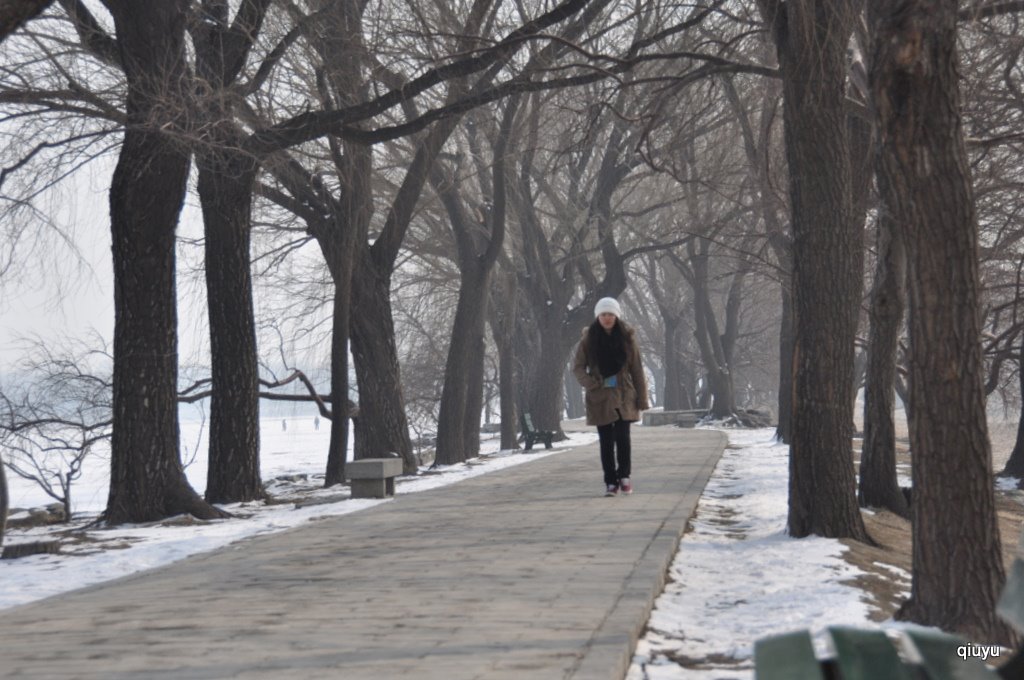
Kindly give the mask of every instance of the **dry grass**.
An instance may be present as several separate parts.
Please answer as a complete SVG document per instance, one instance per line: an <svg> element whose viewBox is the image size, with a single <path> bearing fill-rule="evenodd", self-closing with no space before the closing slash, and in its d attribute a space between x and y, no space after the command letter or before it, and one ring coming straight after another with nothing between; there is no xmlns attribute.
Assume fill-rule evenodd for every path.
<svg viewBox="0 0 1024 680"><path fill-rule="evenodd" d="M882 621L890 618L909 594L912 563L910 522L888 511L866 512L864 518L868 531L878 545L872 546L849 540L842 541L849 549L844 556L847 561L866 573L851 582L864 591L864 601L871 606L873 620ZM1016 554L1024 520L1024 492L1014 491L996 491L996 502L1004 562L1008 569ZM993 468L996 472L1002 468L1013 447L1017 425L1015 421L999 419L990 421L989 429L993 452ZM911 457L908 453L908 434L905 420L897 418L897 465L900 472L910 476ZM860 440L854 444L858 464Z"/></svg>

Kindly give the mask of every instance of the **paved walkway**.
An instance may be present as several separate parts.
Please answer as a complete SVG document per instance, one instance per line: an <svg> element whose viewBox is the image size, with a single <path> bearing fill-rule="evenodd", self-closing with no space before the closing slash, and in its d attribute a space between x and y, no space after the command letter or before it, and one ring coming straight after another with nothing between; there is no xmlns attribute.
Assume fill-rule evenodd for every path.
<svg viewBox="0 0 1024 680"><path fill-rule="evenodd" d="M622 679L687 520L726 442L722 434L710 431L636 427L633 431L635 493L629 497L604 498L596 444L430 491L398 496L393 502L274 535L255 538L165 567L0 613L0 678L148 678L172 680L191 678L335 678L351 680L409 677L431 680Z"/></svg>

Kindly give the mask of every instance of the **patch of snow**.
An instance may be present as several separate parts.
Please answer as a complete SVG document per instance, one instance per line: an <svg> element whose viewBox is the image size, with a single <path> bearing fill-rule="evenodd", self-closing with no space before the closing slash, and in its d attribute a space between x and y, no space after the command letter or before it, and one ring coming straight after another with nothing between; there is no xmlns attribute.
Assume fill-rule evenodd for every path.
<svg viewBox="0 0 1024 680"><path fill-rule="evenodd" d="M774 441L775 428L740 430L729 428L729 445L710 479L672 565L667 586L654 605L645 636L639 642L627 680L751 679L753 643L761 637L802 629L821 631L830 624L878 627L870 622L861 591L843 583L863 573L841 559L846 547L836 540L813 537L796 540L786 535L788 480L788 446ZM821 634L815 639L820 654L827 641Z"/></svg>
<svg viewBox="0 0 1024 680"><path fill-rule="evenodd" d="M996 490L1005 492L1016 491L1021 480L1020 478L1010 477L996 477Z"/></svg>

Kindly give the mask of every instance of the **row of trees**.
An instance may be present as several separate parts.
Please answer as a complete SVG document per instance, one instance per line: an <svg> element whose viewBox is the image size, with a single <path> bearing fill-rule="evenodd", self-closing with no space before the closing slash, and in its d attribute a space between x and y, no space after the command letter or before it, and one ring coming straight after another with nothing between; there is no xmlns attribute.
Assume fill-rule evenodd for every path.
<svg viewBox="0 0 1024 680"><path fill-rule="evenodd" d="M143 521L181 512L215 518L218 503L262 498L257 430L261 363L273 336L329 346L330 383L308 393L332 424L326 484L342 482L352 420L356 458L394 451L415 471L409 413L426 411L436 422L438 463L455 463L476 455L488 383L499 405L503 447L513 448L518 410L527 409L541 428L557 429L567 400L565 362L600 296L623 296L648 351L660 403L668 409L707 406L717 418L734 414L738 400L778 399L779 435L791 445L790 534L869 538L860 516L851 447L854 399L862 378L867 393L859 501L913 516L916 571L908 618L994 639L1009 639L993 612L1002 579L984 411L986 393L1016 391L1020 257L1015 252L1020 98L1015 3L985 3L959 14L956 2L711 2L682 5L650 0L456 3L308 0L180 0L158 3L60 1L7 41L0 93L10 143L0 181L11 244L42 228L35 198L113 139L121 139L110 194L115 296L108 522ZM176 403L195 394L179 384L176 330L176 228L192 171L203 220L203 278L210 313L210 472L204 499L186 483L180 464ZM896 484L892 392L896 385L908 404L914 460L914 501L909 509ZM13 249L3 255L12 273L26 258ZM905 295L910 341L900 336ZM965 52L963 76L957 70L957 39ZM349 349L358 388L350 386Z"/></svg>

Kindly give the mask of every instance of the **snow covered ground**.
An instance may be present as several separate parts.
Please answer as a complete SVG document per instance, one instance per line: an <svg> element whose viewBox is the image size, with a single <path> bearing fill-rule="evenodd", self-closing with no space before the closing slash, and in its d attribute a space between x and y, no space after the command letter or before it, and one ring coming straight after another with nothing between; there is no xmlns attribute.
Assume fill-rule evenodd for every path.
<svg viewBox="0 0 1024 680"><path fill-rule="evenodd" d="M828 625L850 625L874 628L860 590L845 584L861 572L840 557L846 548L836 540L813 537L796 540L785 535L788 486L788 446L774 442L774 429L729 430L729 445L709 481L669 573L669 583L656 602L645 635L640 639L627 680L727 680L752 678L753 642L764 636L808 628L817 635L818 656L824 656L822 632ZM883 627L903 626L889 621Z"/></svg>
<svg viewBox="0 0 1024 680"><path fill-rule="evenodd" d="M773 430L727 430L730 444L713 474L673 564L665 592L656 603L646 634L640 641L627 680L752 678L750 659L756 638L804 627L820 633L827 625L846 624L872 626L860 591L844 583L859 573L840 558L844 548L838 541L816 538L793 540L785 535L788 476L787 447L773 442ZM63 548L65 553L0 562L0 608L10 607L163 564L231 543L247 536L280 531L320 517L347 514L388 500L348 500L346 491L319 488L330 427L315 428L313 417L266 418L261 425L263 477L275 480L270 492L304 500L281 505L241 504L225 508L242 518L201 524L182 519L150 525L88 530L84 542ZM571 440L554 449L527 456L498 450L496 439L485 440L481 457L470 463L398 481L397 493L412 493L558 453L596 440L594 433L570 433ZM91 467L76 489L76 526L85 526L101 510L106 496L105 463ZM22 481L12 480L12 506L29 507L53 502ZM199 422L182 422L182 449L204 451L206 446ZM205 465L198 459L186 469L191 482L200 490L205 484ZM43 538L52 528L9 532L11 543Z"/></svg>

